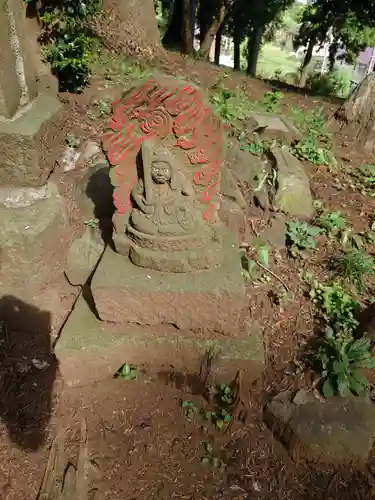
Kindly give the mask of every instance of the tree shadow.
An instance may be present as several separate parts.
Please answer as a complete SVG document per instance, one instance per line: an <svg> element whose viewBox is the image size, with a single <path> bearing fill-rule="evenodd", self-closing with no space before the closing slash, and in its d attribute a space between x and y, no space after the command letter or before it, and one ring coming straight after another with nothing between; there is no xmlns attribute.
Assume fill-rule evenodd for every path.
<svg viewBox="0 0 375 500"><path fill-rule="evenodd" d="M58 369L58 362L52 350L50 313L39 309L13 296L8 295L0 298L0 418L6 426L10 439L21 448L28 450L36 451L45 442L46 430L52 413L52 392Z"/></svg>

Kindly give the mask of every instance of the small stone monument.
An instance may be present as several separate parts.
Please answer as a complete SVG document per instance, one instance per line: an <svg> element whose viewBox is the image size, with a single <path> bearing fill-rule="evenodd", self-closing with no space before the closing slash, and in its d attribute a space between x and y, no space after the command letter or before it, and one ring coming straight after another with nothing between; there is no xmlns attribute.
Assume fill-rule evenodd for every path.
<svg viewBox="0 0 375 500"><path fill-rule="evenodd" d="M167 322L186 327L209 328L236 331L244 303L244 289L241 276L240 260L234 236L224 228L218 217L221 166L224 158L224 145L222 125L206 104L201 92L197 88L166 78L160 81L149 80L139 88L133 89L113 104L113 114L103 135L103 148L112 167L110 176L114 187L114 246L117 256L108 248L92 282L93 296L100 318L111 321L134 321L149 324ZM203 320L196 312L204 306ZM146 306L150 299L153 307Z"/></svg>

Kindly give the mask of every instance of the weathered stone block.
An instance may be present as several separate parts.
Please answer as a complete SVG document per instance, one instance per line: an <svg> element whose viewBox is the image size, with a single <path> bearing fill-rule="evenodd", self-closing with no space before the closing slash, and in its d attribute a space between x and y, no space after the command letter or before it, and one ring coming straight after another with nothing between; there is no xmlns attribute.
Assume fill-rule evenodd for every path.
<svg viewBox="0 0 375 500"><path fill-rule="evenodd" d="M0 183L27 186L40 186L45 183L54 167L55 160L54 156L57 145L64 142L64 128L60 122L58 115L62 107L61 103L54 97L41 94L28 108L11 120L0 121L0 155L1 159L0 172ZM46 147L53 144L55 148Z"/></svg>
<svg viewBox="0 0 375 500"><path fill-rule="evenodd" d="M275 159L278 173L278 187L275 198L275 208L289 215L311 218L314 214L313 201L310 188L309 178L298 159L285 149L279 148L274 148L272 152Z"/></svg>
<svg viewBox="0 0 375 500"><path fill-rule="evenodd" d="M98 230L87 226L82 236L73 241L67 256L67 264L65 269L65 273L70 283L75 286L78 285L84 285L94 270L104 250L105 246L104 242Z"/></svg>
<svg viewBox="0 0 375 500"><path fill-rule="evenodd" d="M213 366L213 372L220 377L221 381L232 380L238 368L243 368L247 381L254 380L261 375L265 364L262 330L252 323L242 337L237 339L229 339L211 332L205 339L200 339L190 331L177 331L172 325L163 325L148 327L130 323L108 323L98 320L82 297L80 297L63 329L55 350L59 363L59 369L66 385L73 386L89 384L112 376L125 361L138 366L146 365L153 371L166 374L171 371L171 362L175 372L187 372L198 373L203 356L211 348L215 348L219 355Z"/></svg>
<svg viewBox="0 0 375 500"><path fill-rule="evenodd" d="M360 398L332 398L323 403L315 399L311 394L301 391L295 396L290 392L279 393L266 408L264 417L267 424L278 438L285 444L294 459L299 459L303 457L314 460L340 463L354 461L365 462L371 451L375 434L375 407L369 402Z"/></svg>
<svg viewBox="0 0 375 500"><path fill-rule="evenodd" d="M102 320L116 322L131 322L146 325L155 325L165 323L173 324L182 329L193 329L221 331L227 334L237 335L243 313L246 307L246 299L239 254L234 235L226 232L223 241L223 250L224 260L222 265L212 269L186 274L167 273L141 268L133 264L126 258L107 248L92 281L92 293L99 316Z"/></svg>
<svg viewBox="0 0 375 500"><path fill-rule="evenodd" d="M26 206L21 205L17 208L11 208L0 204L0 219L1 223L0 238L0 290L6 290L19 287L38 293L43 286L54 279L58 273L62 271L69 243L67 239L67 217L64 199L57 194L48 198L31 203Z"/></svg>

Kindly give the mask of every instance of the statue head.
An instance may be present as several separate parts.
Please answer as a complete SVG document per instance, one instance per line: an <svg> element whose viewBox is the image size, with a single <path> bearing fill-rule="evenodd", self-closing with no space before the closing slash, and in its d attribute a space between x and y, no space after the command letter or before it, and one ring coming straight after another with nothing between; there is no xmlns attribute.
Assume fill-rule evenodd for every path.
<svg viewBox="0 0 375 500"><path fill-rule="evenodd" d="M157 160L152 162L151 171L151 175L154 182L158 184L163 184L170 181L172 173L171 172L171 168L169 163L162 161Z"/></svg>
<svg viewBox="0 0 375 500"><path fill-rule="evenodd" d="M172 181L173 171L173 165L172 167L173 158L171 154L168 149L163 148L155 150L152 156L151 165L151 175L154 182L158 184L164 184Z"/></svg>

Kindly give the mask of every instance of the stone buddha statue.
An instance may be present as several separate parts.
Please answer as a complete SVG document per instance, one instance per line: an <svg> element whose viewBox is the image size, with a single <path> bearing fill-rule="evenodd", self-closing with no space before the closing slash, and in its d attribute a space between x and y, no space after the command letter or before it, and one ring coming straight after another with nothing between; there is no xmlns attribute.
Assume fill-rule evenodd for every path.
<svg viewBox="0 0 375 500"><path fill-rule="evenodd" d="M143 176L138 181L132 190L133 209L130 216L129 225L140 233L157 236L181 236L191 234L197 231L199 218L194 206L195 194L192 184L188 181L179 168L175 158L167 148L157 147L152 143L144 142L142 146L141 154L142 158Z"/></svg>

